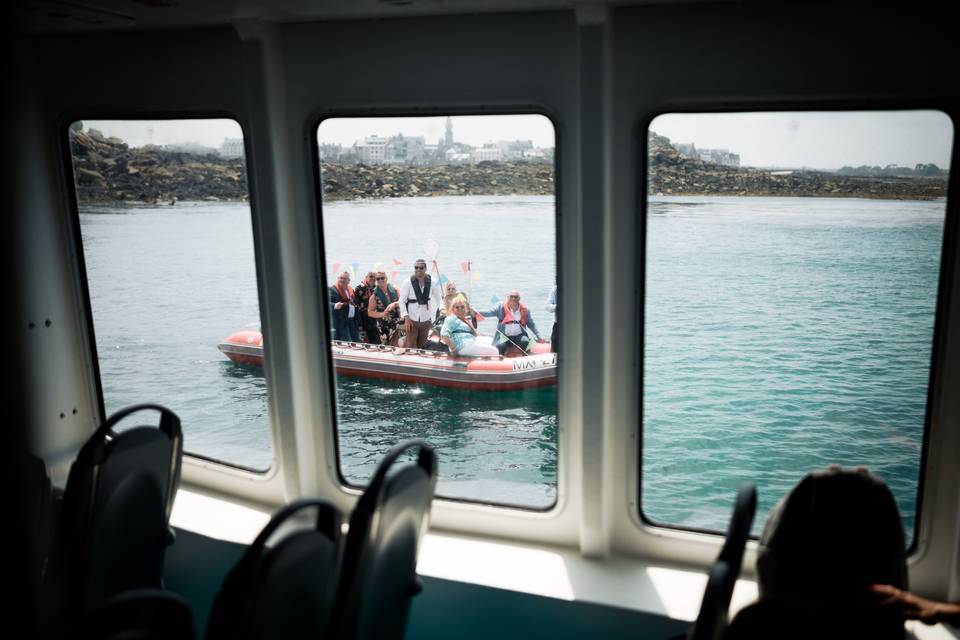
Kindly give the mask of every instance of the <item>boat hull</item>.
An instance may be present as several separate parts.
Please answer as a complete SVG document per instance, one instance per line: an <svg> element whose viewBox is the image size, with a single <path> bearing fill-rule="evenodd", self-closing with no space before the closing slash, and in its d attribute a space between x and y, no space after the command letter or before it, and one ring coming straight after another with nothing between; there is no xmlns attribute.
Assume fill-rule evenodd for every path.
<svg viewBox="0 0 960 640"><path fill-rule="evenodd" d="M331 348L337 375L362 377L411 383L419 383L452 388L489 391L509 391L556 385L556 354L545 352L515 358L495 357L458 357L434 351L337 341L332 341ZM263 366L263 336L257 331L240 331L228 337L217 346L231 361L242 365Z"/></svg>

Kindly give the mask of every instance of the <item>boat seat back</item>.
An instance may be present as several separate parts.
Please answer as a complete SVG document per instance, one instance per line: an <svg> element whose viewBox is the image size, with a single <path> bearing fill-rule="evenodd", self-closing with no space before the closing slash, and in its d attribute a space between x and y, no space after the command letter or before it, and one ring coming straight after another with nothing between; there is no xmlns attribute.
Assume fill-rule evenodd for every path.
<svg viewBox="0 0 960 640"><path fill-rule="evenodd" d="M371 481L351 515L334 629L332 637L357 639L376 638L400 638L404 636L411 599L419 589L416 566L419 543L428 521L428 514L436 483L437 462L434 450L425 442L414 440L400 444L389 451L378 467ZM391 470L392 464L409 449L419 449L417 462Z"/></svg>
<svg viewBox="0 0 960 640"><path fill-rule="evenodd" d="M51 482L44 461L31 453L24 451L21 457L21 476L23 480L24 502L28 509L29 517L25 524L28 538L32 543L29 561L33 588L39 586L48 549L47 545L50 535L49 531L52 506Z"/></svg>
<svg viewBox="0 0 960 640"><path fill-rule="evenodd" d="M182 597L167 591L152 589L143 589L124 592L108 598L85 615L79 626L75 637L85 640L192 640L195 636L192 611L188 602Z"/></svg>
<svg viewBox="0 0 960 640"><path fill-rule="evenodd" d="M225 579L211 611L206 634L207 640L228 640L280 638L322 638L327 630L340 574L342 515L335 506L319 499L301 499L290 504L276 513ZM317 513L313 528L292 531L280 528L299 512L315 507Z"/></svg>
<svg viewBox="0 0 960 640"><path fill-rule="evenodd" d="M110 597L124 591L160 587L166 546L174 541L169 519L179 481L182 452L182 435L179 417L160 405L143 404L129 407L117 412L98 428L80 451L70 470L62 504L61 515L46 582L45 594L54 624L66 624ZM159 427L138 426L116 434L113 427L131 414L145 410L157 411L160 415Z"/></svg>
<svg viewBox="0 0 960 640"><path fill-rule="evenodd" d="M719 640L728 626L728 612L735 584L741 570L743 555L755 515L757 502L756 488L751 484L745 484L739 488L724 544L708 575L708 579L698 616L687 636L690 640Z"/></svg>

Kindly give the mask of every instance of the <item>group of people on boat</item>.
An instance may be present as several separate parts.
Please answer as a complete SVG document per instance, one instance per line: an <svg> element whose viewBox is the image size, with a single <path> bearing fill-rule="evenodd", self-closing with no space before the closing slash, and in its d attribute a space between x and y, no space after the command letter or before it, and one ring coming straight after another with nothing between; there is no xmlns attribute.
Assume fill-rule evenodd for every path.
<svg viewBox="0 0 960 640"><path fill-rule="evenodd" d="M410 348L446 351L459 355L504 355L529 353L534 342L544 342L528 307L522 304L520 292L515 289L508 291L506 302L498 302L489 309L478 311L471 306L465 294L457 290L455 283L449 281L444 284L443 293L427 271L427 262L421 258L415 262L413 274L401 284L399 290L388 282L385 271L368 272L361 284L354 288L350 287L350 272L342 271L328 291L333 322L334 340L390 345ZM478 342L478 322L494 316L498 320L492 345ZM548 312L556 313L557 294L554 286L547 301ZM552 351L556 351L556 325L552 334Z"/></svg>

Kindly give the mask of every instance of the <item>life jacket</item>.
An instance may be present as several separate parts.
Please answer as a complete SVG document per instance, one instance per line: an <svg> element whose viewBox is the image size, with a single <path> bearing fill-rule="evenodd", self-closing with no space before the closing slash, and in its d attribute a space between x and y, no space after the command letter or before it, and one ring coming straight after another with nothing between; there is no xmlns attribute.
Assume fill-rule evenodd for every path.
<svg viewBox="0 0 960 640"><path fill-rule="evenodd" d="M518 324L522 327L525 327L527 323L527 315L528 317L527 308L520 302L520 316L518 321L513 311L506 303L503 307L504 311L504 316L501 324L505 325L510 324Z"/></svg>
<svg viewBox="0 0 960 640"><path fill-rule="evenodd" d="M375 287L373 291L376 298L376 310L379 312L383 312L387 305L398 300L398 294L394 287L388 283L388 288L387 292L383 292L379 287Z"/></svg>
<svg viewBox="0 0 960 640"><path fill-rule="evenodd" d="M416 298L417 299L408 299L406 303L409 309L409 304L415 302L424 305L428 305L429 303L431 288L431 277L429 274L425 274L425 286L422 290L415 275L411 275L410 279L412 286L412 291Z"/></svg>
<svg viewBox="0 0 960 640"><path fill-rule="evenodd" d="M335 288L338 293L341 302L352 302L354 294L354 291L351 287L347 286L346 295L339 285L335 285Z"/></svg>

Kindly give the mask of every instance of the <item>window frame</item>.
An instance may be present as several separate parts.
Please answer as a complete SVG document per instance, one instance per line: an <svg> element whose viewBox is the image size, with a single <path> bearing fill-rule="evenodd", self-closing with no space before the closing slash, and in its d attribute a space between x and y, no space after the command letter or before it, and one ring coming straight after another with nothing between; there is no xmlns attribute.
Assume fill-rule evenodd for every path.
<svg viewBox="0 0 960 640"><path fill-rule="evenodd" d="M65 208L69 218L70 245L74 253L73 259L79 306L82 310L85 329L87 363L94 386L92 397L96 413L94 417L96 424L102 423L108 416L105 406L101 373L80 217L80 203L76 185L76 173L70 146L69 128L76 122L94 120L135 122L201 120L230 120L240 128L243 141L246 172L247 203L249 207L259 310L263 309L261 255L260 241L257 231L257 214L254 182L251 178L250 136L244 119L234 112L223 110L176 112L135 111L131 112L91 111L84 110L64 113L57 120L56 130L60 155L60 168L64 186ZM271 444L272 462L266 469L257 469L186 450L183 452L185 467L195 466L201 469L218 469L226 472L227 476L253 477L261 482L272 483L279 474L277 440L269 406L272 401L273 388L269 377L265 375L268 408L266 426Z"/></svg>
<svg viewBox="0 0 960 640"><path fill-rule="evenodd" d="M320 128L325 121L338 119L411 118L471 116L498 116L537 115L546 118L552 126L554 135L554 156L552 164L554 175L554 228L555 232L554 259L558 295L560 290L562 262L560 258L561 238L561 129L553 113L541 105L522 104L491 107L468 106L463 108L451 107L425 107L414 109L366 108L322 110L311 117L307 128L313 171L313 184L318 242L317 253L320 269L319 284L323 293L332 285L327 280L326 240L323 222L323 192L319 134ZM555 495L551 504L545 507L526 507L521 505L437 495L434 500L471 509L492 509L498 512L532 514L536 516L552 516L566 509L566 492L561 489L564 474L569 474L565 458L561 453L561 438L559 393L561 388L561 367L558 355L557 369L556 434L557 451ZM329 327L325 326L326 331L324 342L327 361L325 369L328 380L328 394L334 401L330 403L329 419L332 432L330 441L333 443L331 465L340 489L350 495L360 496L365 485L353 485L346 479L341 465L340 440L337 417L337 375L333 364L332 341L329 337ZM321 305L324 309L324 323L329 322L325 302L321 300ZM555 321L560 322L559 311Z"/></svg>
<svg viewBox="0 0 960 640"><path fill-rule="evenodd" d="M659 108L643 114L635 119L635 135L633 147L642 178L637 180L635 209L638 215L635 241L637 262L635 266L640 288L636 306L638 317L645 319L647 272L646 268L648 243L649 135L651 125L659 116L679 114L769 113L804 112L938 111L950 120L953 128L953 144L946 182L948 194L950 185L956 182L957 126L950 105L928 100L868 101L827 101L729 102L698 102ZM937 482L931 463L931 448L935 433L933 422L935 413L941 400L942 368L946 360L944 334L949 323L949 309L954 281L952 268L960 237L960 223L954 198L945 197L943 229L940 247L938 277L924 417L923 434L918 470L915 519L911 545L905 550L909 560L919 559L928 551L930 520L932 516L928 507L927 484ZM636 505L631 511L631 518L639 528L661 539L720 539L725 532L658 522L648 517L643 508L643 422L644 414L646 326L645 321L638 335L636 357L640 397L637 405L636 436L636 456L628 470L634 475L631 493ZM752 560L754 550L752 546L748 555ZM936 430L944 429L946 425L938 425Z"/></svg>

